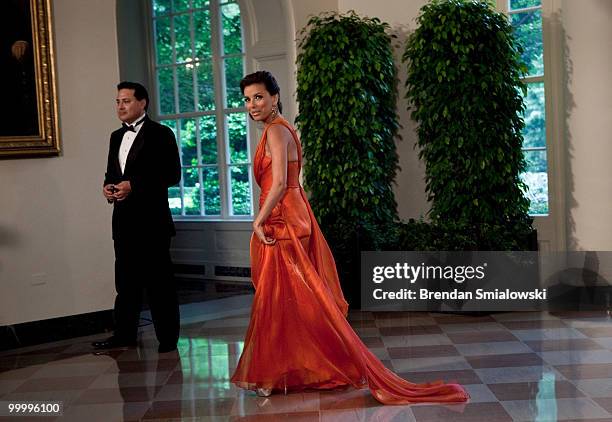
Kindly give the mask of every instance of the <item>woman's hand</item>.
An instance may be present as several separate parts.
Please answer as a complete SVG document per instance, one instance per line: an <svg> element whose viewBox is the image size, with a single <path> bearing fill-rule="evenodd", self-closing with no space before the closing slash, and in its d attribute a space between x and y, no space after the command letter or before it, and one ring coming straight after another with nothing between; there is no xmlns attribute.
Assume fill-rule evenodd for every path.
<svg viewBox="0 0 612 422"><path fill-rule="evenodd" d="M261 242L266 245L273 245L276 243L276 239L269 237L265 235L264 228L262 223L254 220L253 224L253 228L254 232Z"/></svg>

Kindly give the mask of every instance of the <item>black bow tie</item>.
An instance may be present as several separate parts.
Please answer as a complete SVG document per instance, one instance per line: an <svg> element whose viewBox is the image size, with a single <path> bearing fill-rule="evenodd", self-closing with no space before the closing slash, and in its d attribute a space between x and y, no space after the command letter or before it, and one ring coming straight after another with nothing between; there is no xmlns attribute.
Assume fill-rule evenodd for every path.
<svg viewBox="0 0 612 422"><path fill-rule="evenodd" d="M125 130L128 131L136 132L136 127L137 127L141 124L142 124L145 119L143 118L134 124L130 125L130 124L123 123L122 125Z"/></svg>

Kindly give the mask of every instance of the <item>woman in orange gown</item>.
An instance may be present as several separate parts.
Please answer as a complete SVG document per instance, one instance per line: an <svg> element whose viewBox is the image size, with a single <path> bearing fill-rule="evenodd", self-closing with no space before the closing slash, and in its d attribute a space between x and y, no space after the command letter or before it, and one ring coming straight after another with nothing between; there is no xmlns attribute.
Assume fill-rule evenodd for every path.
<svg viewBox="0 0 612 422"><path fill-rule="evenodd" d="M279 86L270 72L261 71L246 76L240 84L249 115L265 125L254 159L255 178L261 189L260 210L253 224L254 231L250 245L251 269L255 295L243 352L231 381L240 387L257 391L258 395L267 396L274 392L285 392L342 387L369 388L376 399L384 404L405 404L421 402L466 402L469 396L460 385L440 382L417 384L404 380L385 367L365 346L346 320L348 305L342 294L332 254L321 232L299 181L302 156L300 142L294 128L280 115Z"/></svg>

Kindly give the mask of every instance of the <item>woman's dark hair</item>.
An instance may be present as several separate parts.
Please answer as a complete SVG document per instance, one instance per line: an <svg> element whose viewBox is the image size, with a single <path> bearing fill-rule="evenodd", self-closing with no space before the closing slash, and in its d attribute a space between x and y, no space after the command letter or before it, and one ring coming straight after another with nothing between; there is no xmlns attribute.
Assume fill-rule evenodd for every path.
<svg viewBox="0 0 612 422"><path fill-rule="evenodd" d="M135 82L125 81L121 81L117 86L117 90L128 89L134 90L134 97L139 101L145 99L146 101L145 110L148 110L149 102L149 97L148 93L146 89L142 84Z"/></svg>
<svg viewBox="0 0 612 422"><path fill-rule="evenodd" d="M245 76L240 82L240 88L243 95L246 87L255 84L260 83L265 85L267 91L272 95L279 94L279 99L277 105L279 113L282 113L282 105L280 99L280 88L274 76L268 71L258 71Z"/></svg>

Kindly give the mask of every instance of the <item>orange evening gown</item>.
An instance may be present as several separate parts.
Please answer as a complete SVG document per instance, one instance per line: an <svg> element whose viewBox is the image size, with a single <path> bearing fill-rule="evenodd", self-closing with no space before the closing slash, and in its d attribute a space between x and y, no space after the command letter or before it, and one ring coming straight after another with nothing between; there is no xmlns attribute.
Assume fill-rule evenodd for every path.
<svg viewBox="0 0 612 422"><path fill-rule="evenodd" d="M346 320L348 305L342 294L332 254L322 234L299 181L302 154L299 140L293 127L281 116L265 127L255 155L254 170L256 181L261 188L260 207L263 203L272 183L271 158L265 155L267 129L274 124L282 124L290 130L297 145L299 160L288 163L286 193L274 209L264 225L265 233L278 241L273 245L265 245L253 234L250 245L252 279L256 290L243 352L231 381L244 389L271 388L277 392L285 392L342 387L369 388L376 399L384 404L405 404L421 402L465 402L469 396L460 385L440 382L417 384L404 380L385 367L373 353L365 346Z"/></svg>

